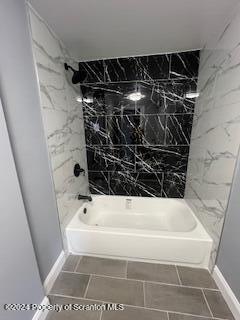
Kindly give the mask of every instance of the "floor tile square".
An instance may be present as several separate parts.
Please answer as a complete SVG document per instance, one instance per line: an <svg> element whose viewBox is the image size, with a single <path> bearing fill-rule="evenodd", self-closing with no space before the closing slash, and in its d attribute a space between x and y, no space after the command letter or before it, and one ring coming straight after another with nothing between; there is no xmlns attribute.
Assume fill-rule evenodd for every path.
<svg viewBox="0 0 240 320"><path fill-rule="evenodd" d="M52 294L56 294L68 296L79 297L83 297L89 280L89 275L75 274L76 273L61 272L56 280L50 293Z"/></svg>
<svg viewBox="0 0 240 320"><path fill-rule="evenodd" d="M81 273L92 274L109 276L118 277L126 277L126 266L127 262L122 260L107 259L103 258L93 257L87 256L83 256L78 266L76 271Z"/></svg>
<svg viewBox="0 0 240 320"><path fill-rule="evenodd" d="M78 311L70 310L64 310L59 312L53 311L51 311L48 315L46 320L98 320L100 319L101 311L84 311L76 310ZM96 303L99 304L98 302L81 299L68 298L62 297L51 296L49 297L51 305L57 304L61 305L74 304L84 305L88 304L92 304Z"/></svg>
<svg viewBox="0 0 240 320"><path fill-rule="evenodd" d="M145 296L146 306L150 308L155 308L163 310L173 311L177 312L188 313L194 315L206 316L210 316L210 313L204 298L202 291L199 289L168 285L164 285L153 283L145 283Z"/></svg>
<svg viewBox="0 0 240 320"><path fill-rule="evenodd" d="M113 302L131 305L140 306L144 306L143 283L138 281L121 279L105 277L92 276L89 284L87 292L86 297L87 298L109 302Z"/></svg>
<svg viewBox="0 0 240 320"><path fill-rule="evenodd" d="M73 272L75 269L78 262L80 258L80 256L76 255L69 255L66 260L66 261L63 266L62 270L65 271Z"/></svg>
<svg viewBox="0 0 240 320"><path fill-rule="evenodd" d="M125 306L125 308L123 311L119 311L103 312L102 319L100 320L168 320L167 314L168 313L159 311L147 309L133 307Z"/></svg>
<svg viewBox="0 0 240 320"><path fill-rule="evenodd" d="M227 319L230 320L234 320L234 318L222 295L221 292L217 291L209 290L204 290L204 293L210 308L214 317L219 318Z"/></svg>
<svg viewBox="0 0 240 320"><path fill-rule="evenodd" d="M196 316L195 316L180 314L173 313L169 313L169 320L217 320L209 317L209 318L202 317Z"/></svg>
<svg viewBox="0 0 240 320"><path fill-rule="evenodd" d="M127 277L130 279L134 279L160 282L172 284L179 284L179 282L177 272L175 266L171 265L169 265L150 263L139 262L129 261L128 264L127 273Z"/></svg>
<svg viewBox="0 0 240 320"><path fill-rule="evenodd" d="M181 281L183 285L196 287L207 288L218 289L217 285L216 284L208 270L195 268L191 268L187 267L177 266L178 271L180 278Z"/></svg>

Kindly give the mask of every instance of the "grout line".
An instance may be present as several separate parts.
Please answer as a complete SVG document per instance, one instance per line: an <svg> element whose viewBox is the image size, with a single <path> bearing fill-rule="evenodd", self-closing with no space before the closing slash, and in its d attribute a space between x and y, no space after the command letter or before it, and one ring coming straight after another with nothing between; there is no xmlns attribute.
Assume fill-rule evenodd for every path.
<svg viewBox="0 0 240 320"><path fill-rule="evenodd" d="M103 311L102 309L100 315L99 320L102 320L103 312Z"/></svg>
<svg viewBox="0 0 240 320"><path fill-rule="evenodd" d="M106 63L104 59L102 65L103 63L103 80L105 84L107 82L106 71Z"/></svg>
<svg viewBox="0 0 240 320"><path fill-rule="evenodd" d="M146 282L160 285L164 285L177 287L181 287L195 289L201 290L204 289L212 291L220 291L219 289L211 288L206 288L183 285L169 283L153 281L145 280L130 278L126 278L114 276L105 275L90 273L92 274L89 274L81 272L74 272L76 274L90 275L93 276L110 278L115 279L126 280L140 282ZM63 271L61 272L68 273L74 273L70 271Z"/></svg>
<svg viewBox="0 0 240 320"><path fill-rule="evenodd" d="M90 281L92 277L92 275L89 275L89 278L87 286L85 290L84 297L85 298L86 298L87 292L89 287Z"/></svg>
<svg viewBox="0 0 240 320"><path fill-rule="evenodd" d="M143 295L144 303L144 307L146 307L146 297L145 286L145 282L143 282Z"/></svg>
<svg viewBox="0 0 240 320"><path fill-rule="evenodd" d="M165 174L166 173L162 172L162 182L161 193L161 197L164 197L164 184Z"/></svg>
<svg viewBox="0 0 240 320"><path fill-rule="evenodd" d="M168 83L180 81L197 81L198 79L197 75L192 77L175 77L171 78L171 77L166 78L150 79L152 80L144 79L127 80L111 81L101 81L89 82L85 82L81 83L81 85L90 86L100 85L119 84L131 83L136 84L134 83L139 83L141 84L142 82L145 83L153 84L155 82L166 82Z"/></svg>
<svg viewBox="0 0 240 320"><path fill-rule="evenodd" d="M171 144L165 144L167 145L161 144L130 144L132 143L124 144L118 144L114 143L116 144L86 144L86 147L120 147L127 147L125 146L132 147L142 147L144 146L145 148L154 147L177 147L175 148L182 147L189 147L189 144L177 144L179 145Z"/></svg>
<svg viewBox="0 0 240 320"><path fill-rule="evenodd" d="M164 138L163 145L166 146L167 144L167 131L168 127L167 124L168 126L168 121L169 115L165 113L164 116L165 114L164 125ZM159 114L160 116L162 115L160 114Z"/></svg>
<svg viewBox="0 0 240 320"><path fill-rule="evenodd" d="M201 290L206 304L208 308L212 318L214 318L213 314L210 307L206 297L203 289Z"/></svg>
<svg viewBox="0 0 240 320"><path fill-rule="evenodd" d="M96 118L106 118L105 120L108 118L112 118L113 116L117 118L128 117L139 117L142 115L146 117L149 116L179 116L190 115L194 115L194 112L181 112L183 113L178 112L172 113L166 113L160 112L162 113L145 113L131 114L117 115L119 114L111 115L107 114L99 115L83 115L83 119ZM165 146L166 145L177 146L174 144L161 144ZM148 144L151 145L156 145L154 144Z"/></svg>
<svg viewBox="0 0 240 320"><path fill-rule="evenodd" d="M128 279L128 259L126 262L126 266L125 275L126 279Z"/></svg>
<svg viewBox="0 0 240 320"><path fill-rule="evenodd" d="M149 310L158 311L166 313L178 314L182 315L198 317L204 319L209 319L209 316L206 316L189 313L185 313L181 312L168 310L152 308L150 307L147 308L147 307L132 305L124 303L122 304L127 307L132 307L136 308ZM117 302L112 302L95 299L91 299L82 297L78 297L66 295L58 294L51 294L51 296L68 298L72 298L81 300L82 299L89 301L96 302L98 302L102 304L105 303L115 303ZM214 317L214 320L229 320L231 319Z"/></svg>
<svg viewBox="0 0 240 320"><path fill-rule="evenodd" d="M168 67L168 73L169 79L171 79L171 75L172 63L172 54L170 54L169 57L169 67L168 65L169 69Z"/></svg>
<svg viewBox="0 0 240 320"><path fill-rule="evenodd" d="M170 320L169 313L168 311L167 314L167 319Z"/></svg>
<svg viewBox="0 0 240 320"><path fill-rule="evenodd" d="M157 174L173 174L173 172L171 171L165 171L167 172L159 171L153 171L149 172L147 171L143 171L139 172L133 171L128 170L128 173L131 174L141 173L146 174L150 173ZM111 173L122 172L126 172L123 170L111 170L113 171L107 170L98 170L100 171L94 170L89 170L90 173L97 173L102 172ZM186 173L184 172L174 172L174 174L176 174L181 175ZM131 195L126 195L126 197L128 197ZM177 199L179 199L178 197Z"/></svg>
<svg viewBox="0 0 240 320"><path fill-rule="evenodd" d="M82 256L79 256L79 258L73 272L76 273L77 269L82 258Z"/></svg>
<svg viewBox="0 0 240 320"><path fill-rule="evenodd" d="M180 285L183 286L179 273L177 266L176 264L175 267L178 278Z"/></svg>

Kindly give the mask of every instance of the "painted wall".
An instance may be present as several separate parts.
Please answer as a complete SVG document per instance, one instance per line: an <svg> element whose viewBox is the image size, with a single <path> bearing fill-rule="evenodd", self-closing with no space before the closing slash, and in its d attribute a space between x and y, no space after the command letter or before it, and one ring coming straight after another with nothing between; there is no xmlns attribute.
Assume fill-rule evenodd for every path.
<svg viewBox="0 0 240 320"><path fill-rule="evenodd" d="M51 176L50 166L42 121L38 86L33 57L25 4L25 0L4 0L0 2L0 36L1 40L0 61L0 83L2 100L11 143L24 203L30 227L34 247L42 281L46 278L62 249L62 243L53 184Z"/></svg>
<svg viewBox="0 0 240 320"><path fill-rule="evenodd" d="M40 278L36 260L33 248L20 188L13 157L2 107L0 100L0 148L1 152L0 171L1 190L0 195L0 259L1 263L0 274L0 281L1 285L0 296L0 319L9 320L25 320L32 319L34 311L4 311L3 306L6 303L33 303L40 304L44 297L43 289Z"/></svg>
<svg viewBox="0 0 240 320"><path fill-rule="evenodd" d="M64 61L75 67L75 62L71 60L63 44L34 10L30 8L29 12L32 35L33 48L37 70L40 90L41 104L41 108L48 148L50 156L51 162L59 215L61 225L64 226L76 211L81 202L75 198L78 193L84 194L88 193L87 168L85 141L82 110L82 104L76 101L76 97L80 95L79 86L73 87L71 80L72 72L64 70ZM82 175L76 178L73 173L74 164L78 162L86 171L85 177Z"/></svg>
<svg viewBox="0 0 240 320"><path fill-rule="evenodd" d="M211 259L211 266L214 265L220 237L225 216L240 140L240 91L239 87L240 71L240 37L239 33L240 25L240 15L239 8L234 18L230 18L228 24L223 26L221 32L209 42L201 53L200 60L198 89L201 94L196 104L191 139L185 196L191 206L199 218L214 241L214 246Z"/></svg>
<svg viewBox="0 0 240 320"><path fill-rule="evenodd" d="M240 269L240 242L239 237L240 215L239 197L240 193L240 153L238 156L233 182L229 199L228 207L226 213L226 219L224 225L222 236L219 248L219 251L216 264L231 288L235 294L240 303L240 279L239 275Z"/></svg>
<svg viewBox="0 0 240 320"><path fill-rule="evenodd" d="M196 91L199 51L183 53L101 60L79 63L80 71L87 71L87 76L82 87L84 95L84 114L89 176L91 192L100 194L142 196L175 197L180 198L184 197L185 182L194 104L195 100L186 98L186 93ZM144 96L140 100L135 102L128 99L128 95L138 90Z"/></svg>

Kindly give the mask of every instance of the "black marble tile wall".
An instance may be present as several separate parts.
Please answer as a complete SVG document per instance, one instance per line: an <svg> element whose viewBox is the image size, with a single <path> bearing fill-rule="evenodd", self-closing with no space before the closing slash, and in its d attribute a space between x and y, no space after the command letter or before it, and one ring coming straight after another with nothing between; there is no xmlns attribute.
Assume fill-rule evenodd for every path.
<svg viewBox="0 0 240 320"><path fill-rule="evenodd" d="M87 72L87 76L81 87L84 94L83 104L90 188L91 193L96 194L161 197L173 197L180 198L184 196L185 183L195 99L188 97L187 93L195 93L197 89L197 83L199 59L199 51L159 55L102 60L79 63L79 69ZM141 99L137 101L129 100L129 95L136 92L141 93Z"/></svg>

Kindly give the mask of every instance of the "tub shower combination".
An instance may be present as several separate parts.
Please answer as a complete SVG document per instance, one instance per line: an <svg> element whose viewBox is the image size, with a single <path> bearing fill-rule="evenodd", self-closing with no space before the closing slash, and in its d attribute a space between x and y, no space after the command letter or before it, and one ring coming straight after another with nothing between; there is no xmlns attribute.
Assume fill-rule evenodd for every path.
<svg viewBox="0 0 240 320"><path fill-rule="evenodd" d="M172 199L95 195L92 201L83 204L67 226L66 231L66 235L70 254L89 255L130 260L155 261L165 263L185 265L196 267L208 268L212 244L212 239L210 238L201 224L183 199Z"/></svg>
<svg viewBox="0 0 240 320"><path fill-rule="evenodd" d="M212 244L212 240L183 198L184 194L193 115L197 90L199 51L181 53L102 60L79 63L79 73L87 75L81 84L87 155L89 183L93 201L88 202L81 206L66 228L66 234L69 250L73 254L91 255L131 260L155 261L166 263L208 268ZM138 94L137 99L131 96Z"/></svg>

